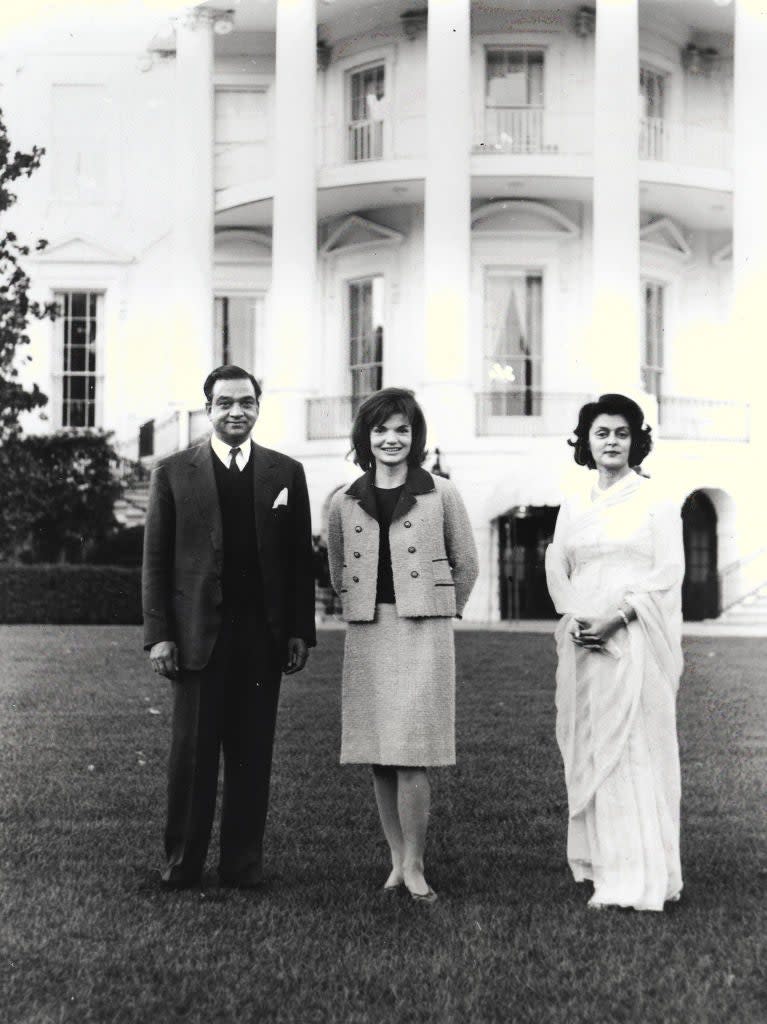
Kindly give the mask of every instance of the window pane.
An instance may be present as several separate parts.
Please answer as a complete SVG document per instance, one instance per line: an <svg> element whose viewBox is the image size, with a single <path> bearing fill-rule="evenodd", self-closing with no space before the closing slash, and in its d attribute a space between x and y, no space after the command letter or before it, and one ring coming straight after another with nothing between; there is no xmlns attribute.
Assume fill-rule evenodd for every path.
<svg viewBox="0 0 767 1024"><path fill-rule="evenodd" d="M83 427L96 426L96 411L99 328L101 304L101 295L95 292L72 292L68 293L57 293L56 300L62 312L61 318L57 321L61 347L60 363L61 369L62 427Z"/></svg>
<svg viewBox="0 0 767 1024"><path fill-rule="evenodd" d="M349 316L349 343L352 392L353 396L363 396L382 387L382 374L384 331L384 281L381 276L348 283Z"/></svg>
<svg viewBox="0 0 767 1024"><path fill-rule="evenodd" d="M77 317L84 317L86 313L87 294L79 292L77 293L72 293L70 297L70 311L72 316Z"/></svg>
<svg viewBox="0 0 767 1024"><path fill-rule="evenodd" d="M541 106L543 102L543 79L544 57L542 51L517 50L488 50L486 56L486 93L489 106L514 107Z"/></svg>
<svg viewBox="0 0 767 1024"><path fill-rule="evenodd" d="M536 272L490 270L485 281L484 337L485 365L484 386L495 390L523 392L540 388L540 376L542 345L542 276ZM505 402L493 410L495 415L530 414L533 410L528 399L523 398Z"/></svg>

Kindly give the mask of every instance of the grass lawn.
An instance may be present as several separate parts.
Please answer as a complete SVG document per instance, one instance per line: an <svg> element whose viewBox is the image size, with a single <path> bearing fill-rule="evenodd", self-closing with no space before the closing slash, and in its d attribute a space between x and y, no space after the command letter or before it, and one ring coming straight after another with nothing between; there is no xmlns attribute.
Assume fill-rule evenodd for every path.
<svg viewBox="0 0 767 1024"><path fill-rule="evenodd" d="M436 770L427 875L441 897L432 908L377 892L388 871L366 768L338 767L341 632L324 632L304 674L283 684L267 848L269 884L261 894L219 890L212 875L204 890L167 894L158 888L170 706L168 690L148 670L135 627L0 627L0 1021L9 1024L199 1021L246 1022L581 1022L764 1022L767 1018L767 952L765 948L767 691L765 685L766 639L698 639L686 641L686 670L679 701L683 780L683 900L664 914L586 911L587 889L573 884L565 860L566 803L560 760L554 737L552 637L459 631L458 768Z"/></svg>

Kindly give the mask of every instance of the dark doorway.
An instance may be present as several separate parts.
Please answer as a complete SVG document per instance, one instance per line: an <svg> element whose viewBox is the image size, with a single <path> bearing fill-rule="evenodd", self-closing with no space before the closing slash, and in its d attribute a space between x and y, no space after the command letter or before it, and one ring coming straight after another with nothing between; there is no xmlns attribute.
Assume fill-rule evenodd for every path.
<svg viewBox="0 0 767 1024"><path fill-rule="evenodd" d="M695 621L716 617L720 614L719 597L717 543L717 515L710 498L702 491L695 491L687 497L682 509L683 531L686 569L682 590L682 610L684 620Z"/></svg>
<svg viewBox="0 0 767 1024"><path fill-rule="evenodd" d="M498 519L499 553L500 612L502 620L538 619L557 618L546 584L544 558L546 549L553 536L558 507L548 506L518 506Z"/></svg>

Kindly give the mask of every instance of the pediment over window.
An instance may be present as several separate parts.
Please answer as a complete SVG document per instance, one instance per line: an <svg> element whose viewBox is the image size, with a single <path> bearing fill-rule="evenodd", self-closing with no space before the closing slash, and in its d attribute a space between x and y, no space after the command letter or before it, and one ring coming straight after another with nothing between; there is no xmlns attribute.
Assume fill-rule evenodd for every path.
<svg viewBox="0 0 767 1024"><path fill-rule="evenodd" d="M320 253L326 255L344 250L369 246L399 244L402 240L404 235L397 231L356 215L351 215L343 220L330 234L325 242L320 248Z"/></svg>
<svg viewBox="0 0 767 1024"><path fill-rule="evenodd" d="M44 250L35 254L34 258L41 262L88 264L128 264L134 262L134 257L129 254L106 247L84 236L75 236L49 244Z"/></svg>
<svg viewBox="0 0 767 1024"><path fill-rule="evenodd" d="M678 259L688 259L691 254L691 249L679 227L669 217L663 217L650 222L640 230L640 242L656 250L661 251Z"/></svg>
<svg viewBox="0 0 767 1024"><path fill-rule="evenodd" d="M521 200L504 200L483 204L472 213L472 229L475 234L488 235L506 235L513 234L531 237L567 238L579 236L579 228L574 222L557 210L543 203Z"/></svg>
<svg viewBox="0 0 767 1024"><path fill-rule="evenodd" d="M216 231L214 238L214 258L217 265L232 263L236 265L269 262L271 258L271 239L269 235L254 229L242 228L224 228Z"/></svg>
<svg viewBox="0 0 767 1024"><path fill-rule="evenodd" d="M732 265L733 255L733 244L731 240L712 254L712 263L716 266Z"/></svg>

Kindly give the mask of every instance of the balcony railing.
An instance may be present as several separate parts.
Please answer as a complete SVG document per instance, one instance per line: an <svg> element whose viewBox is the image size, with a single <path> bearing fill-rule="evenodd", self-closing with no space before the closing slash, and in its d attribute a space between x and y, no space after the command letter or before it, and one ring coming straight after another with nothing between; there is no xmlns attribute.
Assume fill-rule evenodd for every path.
<svg viewBox="0 0 767 1024"><path fill-rule="evenodd" d="M473 148L475 153L531 154L550 155L579 155L591 153L593 149L593 117L587 114L555 112L541 108L519 107L488 107L483 112L483 120L476 128Z"/></svg>
<svg viewBox="0 0 767 1024"><path fill-rule="evenodd" d="M366 119L349 123L347 129L347 161L356 162L381 159L383 155L383 121Z"/></svg>
<svg viewBox="0 0 767 1024"><path fill-rule="evenodd" d="M476 393L476 431L479 436L513 436L526 437L559 435L570 436L576 424L580 407L591 398L584 394L544 392L536 389L518 388Z"/></svg>
<svg viewBox="0 0 767 1024"><path fill-rule="evenodd" d="M365 395L355 396L347 395L307 399L307 440L349 438L354 417L359 406L366 396Z"/></svg>
<svg viewBox="0 0 767 1024"><path fill-rule="evenodd" d="M639 159L669 163L728 170L732 161L732 135L727 132L696 123L670 121L659 118L640 118L639 149Z"/></svg>
<svg viewBox="0 0 767 1024"><path fill-rule="evenodd" d="M658 409L659 433L662 438L711 441L748 442L750 438L750 408L748 403L687 397L661 396Z"/></svg>
<svg viewBox="0 0 767 1024"><path fill-rule="evenodd" d="M592 154L593 150L593 114L556 112L541 108L519 107L489 107L483 111L481 123L476 127L473 148L475 153L527 154L575 156ZM732 137L728 132L697 123L669 121L661 118L641 118L639 125L639 159L689 166L725 169L731 167Z"/></svg>

